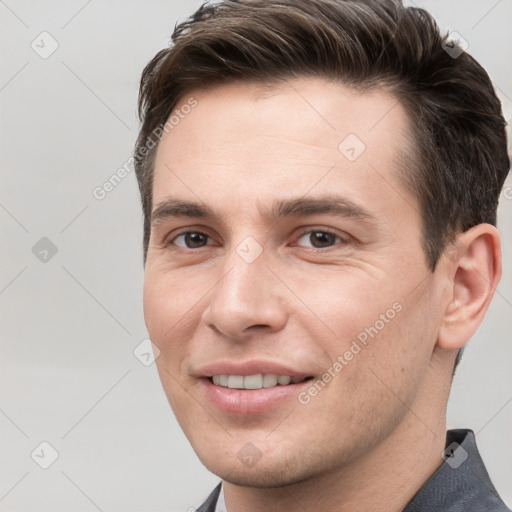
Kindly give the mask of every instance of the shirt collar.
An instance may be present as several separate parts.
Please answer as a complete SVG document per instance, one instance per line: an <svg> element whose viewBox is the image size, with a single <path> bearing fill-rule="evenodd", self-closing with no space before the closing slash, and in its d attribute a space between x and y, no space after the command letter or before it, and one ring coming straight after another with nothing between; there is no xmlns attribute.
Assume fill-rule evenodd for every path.
<svg viewBox="0 0 512 512"><path fill-rule="evenodd" d="M463 510L483 510L491 512L505 512L509 511L499 496L490 479L482 459L477 449L474 432L468 429L456 429L447 431L446 447L443 453L444 462L415 495L406 507L403 512L423 512L429 510L441 510L449 512Z"/></svg>

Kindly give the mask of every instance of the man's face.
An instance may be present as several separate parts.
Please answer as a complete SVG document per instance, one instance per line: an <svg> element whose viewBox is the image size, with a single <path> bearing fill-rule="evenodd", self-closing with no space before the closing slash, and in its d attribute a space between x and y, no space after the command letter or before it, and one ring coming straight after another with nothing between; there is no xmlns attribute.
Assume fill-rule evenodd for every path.
<svg viewBox="0 0 512 512"><path fill-rule="evenodd" d="M153 220L147 257L144 296L145 319L151 339L159 348L158 370L171 407L198 456L210 470L228 481L243 485L270 486L294 482L345 466L375 449L410 418L409 410L420 411L440 319L439 304L442 293L437 274L429 272L421 245L421 221L418 203L399 183L397 157L400 148L405 151L406 112L395 98L381 91L357 93L343 86L316 79L290 82L265 92L256 85L229 85L191 92L176 106L182 117L160 141L156 160L153 190ZM198 105L180 110L192 96ZM196 208L174 202L197 203ZM418 433L426 426L417 422Z"/></svg>

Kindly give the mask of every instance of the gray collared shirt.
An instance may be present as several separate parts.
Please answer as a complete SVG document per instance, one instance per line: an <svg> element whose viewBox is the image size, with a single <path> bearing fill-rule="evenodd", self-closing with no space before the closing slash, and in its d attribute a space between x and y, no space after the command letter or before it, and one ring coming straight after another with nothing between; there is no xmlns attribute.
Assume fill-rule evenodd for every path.
<svg viewBox="0 0 512 512"><path fill-rule="evenodd" d="M448 430L445 451L443 455L445 461L421 488L407 505L402 512L511 512L501 499L491 482L477 448L473 431L465 429ZM204 503L198 508L196 512L227 512L220 482Z"/></svg>

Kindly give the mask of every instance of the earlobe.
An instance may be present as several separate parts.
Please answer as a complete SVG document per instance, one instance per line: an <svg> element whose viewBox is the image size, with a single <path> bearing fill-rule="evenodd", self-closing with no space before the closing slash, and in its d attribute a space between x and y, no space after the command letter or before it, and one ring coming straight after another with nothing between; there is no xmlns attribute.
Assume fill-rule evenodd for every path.
<svg viewBox="0 0 512 512"><path fill-rule="evenodd" d="M449 248L442 257L450 268L450 300L446 308L441 324L437 344L440 349L456 350L464 346L474 334L482 322L495 291L501 277L502 265L500 236L496 228L489 224L480 224L457 236L457 242Z"/></svg>

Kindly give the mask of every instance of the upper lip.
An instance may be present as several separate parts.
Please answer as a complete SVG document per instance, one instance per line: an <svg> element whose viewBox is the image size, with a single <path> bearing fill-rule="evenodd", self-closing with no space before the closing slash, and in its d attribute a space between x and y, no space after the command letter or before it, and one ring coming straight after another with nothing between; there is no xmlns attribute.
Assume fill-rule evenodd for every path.
<svg viewBox="0 0 512 512"><path fill-rule="evenodd" d="M290 367L273 361L255 360L244 361L246 362L224 360L210 363L200 366L195 373L197 377L211 377L214 375L231 375L246 376L258 374L273 374L285 376L305 378L313 374L297 370Z"/></svg>

